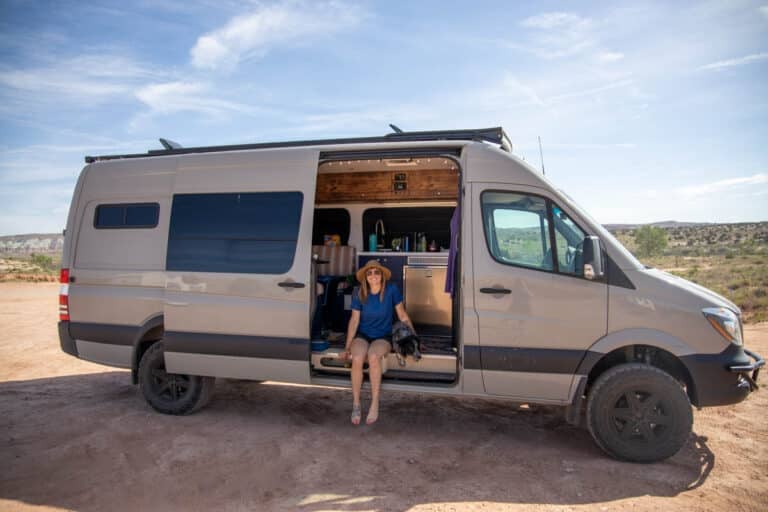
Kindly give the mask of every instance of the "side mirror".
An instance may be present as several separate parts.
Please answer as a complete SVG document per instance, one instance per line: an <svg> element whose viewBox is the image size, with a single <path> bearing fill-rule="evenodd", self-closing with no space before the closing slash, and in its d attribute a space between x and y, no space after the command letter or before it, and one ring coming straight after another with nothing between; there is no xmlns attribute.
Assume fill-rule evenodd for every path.
<svg viewBox="0 0 768 512"><path fill-rule="evenodd" d="M584 238L583 247L583 274L586 279L593 280L601 280L605 273L599 237L595 236L588 236Z"/></svg>

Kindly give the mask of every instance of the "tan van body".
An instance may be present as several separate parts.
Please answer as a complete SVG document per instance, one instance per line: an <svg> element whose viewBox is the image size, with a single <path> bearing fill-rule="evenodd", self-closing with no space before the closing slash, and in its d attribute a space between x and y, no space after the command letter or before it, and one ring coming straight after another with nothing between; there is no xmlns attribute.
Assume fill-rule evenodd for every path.
<svg viewBox="0 0 768 512"><path fill-rule="evenodd" d="M588 424L599 445L611 454L629 460L657 460L678 451L679 445L649 456L612 443L606 430L645 442L675 429L686 430L686 419L671 418L675 404L648 404L650 431L624 417L622 411L655 395L655 379L667 378L680 388L680 395L698 407L739 402L753 390L762 358L743 349L739 308L721 296L666 273L643 267L626 249L538 171L502 148L471 136L450 140L426 136L419 140L383 139L151 152L146 155L89 158L78 180L68 218L62 264L67 273L62 292L66 306L59 328L63 350L82 359L133 370L134 379L141 381L142 358L160 341L159 368L168 375L192 376L181 393L217 377L350 387L347 367L337 358L343 343L314 345L321 337L313 329L313 319L322 306L318 297L314 219L318 210L346 211L350 217L346 245L359 258L376 258L407 270L434 261L442 268L453 255L454 294L432 298L451 304L449 334L441 339L444 346L416 361L407 356L403 367L393 353L386 359L383 389L506 398L513 401L567 406L568 419L577 424L587 407ZM368 251L370 231L364 212L417 208L427 213L441 206L445 212L459 207L455 252ZM225 240L209 230L212 204L242 202L264 232L283 222L295 227L288 238L278 232L276 240L241 237L235 226ZM602 421L589 393L623 381L619 366L638 389L604 399L615 415ZM218 255L233 246L232 268L245 268L256 251L263 251L268 273L229 271ZM407 297L417 297L416 279L403 282ZM275 216L260 206L261 197L276 204ZM166 410L149 401L162 412L189 412L199 406ZM150 221L145 225L130 224L133 214ZM434 220L447 227L451 217Z"/></svg>

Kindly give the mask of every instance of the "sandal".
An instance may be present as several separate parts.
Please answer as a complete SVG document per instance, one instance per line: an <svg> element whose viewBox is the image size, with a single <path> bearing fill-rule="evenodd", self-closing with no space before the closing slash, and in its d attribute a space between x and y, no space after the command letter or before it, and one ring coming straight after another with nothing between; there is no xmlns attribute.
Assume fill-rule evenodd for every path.
<svg viewBox="0 0 768 512"><path fill-rule="evenodd" d="M352 424L355 425L359 425L361 420L361 409L359 405L355 406L353 406L352 412L350 418Z"/></svg>
<svg viewBox="0 0 768 512"><path fill-rule="evenodd" d="M378 408L375 413L376 414L371 414L371 413L370 409L366 419L366 425L371 425L375 423L377 421L378 417Z"/></svg>

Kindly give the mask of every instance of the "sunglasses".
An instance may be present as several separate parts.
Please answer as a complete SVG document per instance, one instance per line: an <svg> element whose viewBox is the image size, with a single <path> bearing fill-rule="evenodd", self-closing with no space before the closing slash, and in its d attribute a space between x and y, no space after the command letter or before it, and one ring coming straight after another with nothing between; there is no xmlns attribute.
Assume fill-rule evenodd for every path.
<svg viewBox="0 0 768 512"><path fill-rule="evenodd" d="M377 269L370 269L372 270L368 270L366 273L367 276L376 275L381 275L381 271Z"/></svg>

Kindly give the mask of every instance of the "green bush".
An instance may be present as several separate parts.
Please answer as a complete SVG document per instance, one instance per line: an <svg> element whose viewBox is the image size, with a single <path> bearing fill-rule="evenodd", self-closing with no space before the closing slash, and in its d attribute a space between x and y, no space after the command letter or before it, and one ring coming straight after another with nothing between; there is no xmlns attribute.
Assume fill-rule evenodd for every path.
<svg viewBox="0 0 768 512"><path fill-rule="evenodd" d="M50 256L39 254L32 253L30 259L33 264L37 266L43 270L53 270L53 258Z"/></svg>
<svg viewBox="0 0 768 512"><path fill-rule="evenodd" d="M646 225L638 229L635 234L635 240L640 256L646 257L661 254L667 246L668 243L665 229Z"/></svg>

